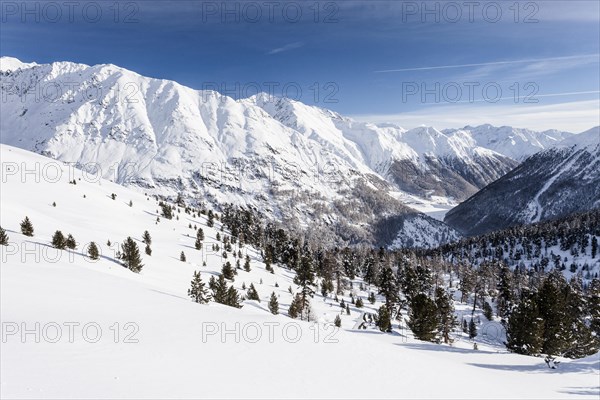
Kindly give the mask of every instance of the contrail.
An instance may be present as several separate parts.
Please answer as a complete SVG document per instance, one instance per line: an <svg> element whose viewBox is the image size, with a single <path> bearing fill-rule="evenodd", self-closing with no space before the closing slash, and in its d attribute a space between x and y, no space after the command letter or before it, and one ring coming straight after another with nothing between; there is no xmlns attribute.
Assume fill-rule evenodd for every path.
<svg viewBox="0 0 600 400"><path fill-rule="evenodd" d="M596 59L600 58L600 54L591 54L587 55L581 55L558 57L535 59L530 59L506 61L502 61L483 63L462 64L456 65L433 66L410 68L383 70L373 71L377 73L404 72L411 71L438 70L437 69L463 68L470 67L483 66L504 65L509 64L528 63L544 61L549 61L577 59L595 57Z"/></svg>

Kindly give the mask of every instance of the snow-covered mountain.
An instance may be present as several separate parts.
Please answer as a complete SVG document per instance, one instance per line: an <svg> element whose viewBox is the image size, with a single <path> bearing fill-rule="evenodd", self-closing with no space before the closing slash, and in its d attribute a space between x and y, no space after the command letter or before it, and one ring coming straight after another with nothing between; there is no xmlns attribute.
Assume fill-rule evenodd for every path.
<svg viewBox="0 0 600 400"><path fill-rule="evenodd" d="M113 65L90 66L66 62L41 65L20 64L18 60L1 58L0 88L3 100L0 122L1 141L86 168L118 183L137 186L154 193L171 196L181 193L215 204L233 203L257 208L291 226L305 226L332 232L347 242L371 242L385 245L402 242L403 235L383 240L373 226L387 226L385 221L392 217L397 227L399 219L417 219L440 237L454 238L457 234L442 223L410 209L387 192L399 189L384 177L384 164L389 164L392 157L409 156L415 158L420 156L395 138L393 129L361 124L356 129L354 141L338 129L330 129L333 120L344 120L328 111L294 102L272 102L300 111L272 116L274 110L259 96L238 101L211 91L197 91L171 81L147 78ZM382 164L376 170L370 166L374 163Z"/></svg>
<svg viewBox="0 0 600 400"><path fill-rule="evenodd" d="M381 245L426 245L457 237L456 232L439 222L407 207L402 203L403 193L426 199L441 198L443 204L461 201L511 170L518 164L516 155L494 143L512 140L512 129L497 128L496 141L485 141L484 129L440 131L430 127L421 127L407 131L395 125L358 122L331 111L287 99L272 98L262 94L238 101L213 91L198 91L167 80L148 78L111 64L91 66L67 62L47 64L23 63L13 58L1 57L0 62L0 94L3 100L0 115L0 141L80 166L120 184L136 186L153 193L170 196L180 193L213 204L233 203L256 208L290 226L308 227L351 243L366 242ZM418 225L425 234L416 240L406 235Z"/></svg>
<svg viewBox="0 0 600 400"><path fill-rule="evenodd" d="M320 143L329 150L335 151L342 157L347 156L369 168L405 192L422 197L439 196L462 200L514 168L518 163L508 157L480 146L468 133L460 131L447 134L439 131L432 127L420 127L409 130L390 124L374 124L354 121L330 110L326 110L285 99L275 99L262 95L249 99L266 111L274 118L290 128L303 133L307 137Z"/></svg>
<svg viewBox="0 0 600 400"><path fill-rule="evenodd" d="M531 156L511 172L489 185L467 200L447 213L444 221L464 234L471 235L483 233L513 225L531 223L567 215L574 212L585 211L600 207L600 126L582 133L568 137L553 147Z"/></svg>
<svg viewBox="0 0 600 400"><path fill-rule="evenodd" d="M487 124L476 126L477 127L467 126L461 129L453 129L443 130L448 134L454 134L460 132L471 137L477 145L494 151L515 160L522 161L526 158L538 152L549 148L557 144L561 141L572 136L572 133L556 130L549 130L540 132L527 129L516 128L508 126L497 127Z"/></svg>

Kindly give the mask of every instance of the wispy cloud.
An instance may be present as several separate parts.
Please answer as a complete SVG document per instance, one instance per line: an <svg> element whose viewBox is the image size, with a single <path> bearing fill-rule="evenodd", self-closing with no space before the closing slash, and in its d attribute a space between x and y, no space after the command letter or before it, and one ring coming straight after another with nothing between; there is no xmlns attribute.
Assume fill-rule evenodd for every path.
<svg viewBox="0 0 600 400"><path fill-rule="evenodd" d="M271 55L276 54L288 51L299 48L304 46L304 42L293 42L295 43L290 43L280 47L271 50L266 54Z"/></svg>
<svg viewBox="0 0 600 400"><path fill-rule="evenodd" d="M429 66L406 68L397 69L379 70L373 72L378 73L389 73L398 72L421 71L446 69L476 67L482 67L497 66L515 64L519 64L536 63L552 61L583 60L588 63L590 59L598 61L600 54L587 54L585 55L579 55L556 57L533 59L527 59L489 62L483 63L460 64L436 66Z"/></svg>

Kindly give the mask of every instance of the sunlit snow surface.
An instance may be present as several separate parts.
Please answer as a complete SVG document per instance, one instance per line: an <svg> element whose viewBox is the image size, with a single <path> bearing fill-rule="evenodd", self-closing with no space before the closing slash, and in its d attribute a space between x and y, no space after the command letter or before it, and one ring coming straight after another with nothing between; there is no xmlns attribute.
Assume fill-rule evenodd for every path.
<svg viewBox="0 0 600 400"><path fill-rule="evenodd" d="M156 221L156 202L136 191L105 181L79 181L71 186L67 166L21 149L1 145L0 158L3 168L0 219L10 238L10 245L0 248L1 315L3 332L0 356L0 394L2 398L339 398L556 398L597 399L599 395L599 355L576 361L562 360L558 370L549 370L542 359L508 354L500 343L503 332L497 333L498 324L484 322L480 327L479 351L472 350L473 344L457 332L454 346L417 342L409 331L396 329L393 334L383 334L372 328L356 330L362 312L373 312L382 303L366 304L362 310L351 307L351 315L342 314L342 329L336 333L329 327L340 307L316 294L313 305L318 325L289 319L285 315L290 301L289 286L296 290L290 271L275 266L275 275L266 271L255 250L245 247L252 260L252 272L239 271L234 286L254 283L262 302L245 301L241 310L215 304L199 305L191 302L186 293L194 270L200 270L205 282L222 268L221 255L194 250L194 230L187 227L190 222L204 228L206 250L222 227L207 228L205 216L193 218L182 211L178 219ZM144 229L151 232L153 256L142 255L145 266L140 274L132 273L115 262L106 240L117 243L130 235L139 242ZM76 251L57 251L49 247L51 235L56 230L73 234L79 244ZM80 255L85 243L96 241L103 252L99 262L91 262ZM273 316L265 308L271 292L277 293L283 315ZM34 238L20 235L19 223L27 214L35 227ZM35 182L36 174L23 175L24 168L31 170L36 164L45 178ZM40 323L40 344L31 332L23 336L21 328L34 329ZM457 304L457 312L470 312L469 307ZM181 250L187 255L187 262L178 261ZM357 281L354 294L366 297L367 292L359 292ZM239 323L238 333L221 334L225 328L235 332ZM66 324L73 326L72 343ZM63 170L59 180L55 179L58 167ZM100 337L96 334L97 326L103 331ZM58 340L56 326L62 327ZM19 332L8 334L16 326Z"/></svg>

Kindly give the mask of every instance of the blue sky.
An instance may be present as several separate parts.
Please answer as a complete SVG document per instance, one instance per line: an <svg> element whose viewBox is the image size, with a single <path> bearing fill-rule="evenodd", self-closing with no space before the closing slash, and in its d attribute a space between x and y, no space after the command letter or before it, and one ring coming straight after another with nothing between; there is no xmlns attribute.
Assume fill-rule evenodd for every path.
<svg viewBox="0 0 600 400"><path fill-rule="evenodd" d="M38 63L67 60L89 64L112 63L149 76L175 80L189 87L217 89L236 98L254 94L257 90L270 91L361 119L377 122L390 121L408 128L424 124L444 128L485 122L538 129L554 128L581 131L600 124L600 6L598 1L528 1L464 2L307 1L192 1L155 1L119 2L78 2L71 10L61 2L1 2L0 54Z"/></svg>

